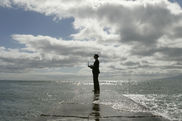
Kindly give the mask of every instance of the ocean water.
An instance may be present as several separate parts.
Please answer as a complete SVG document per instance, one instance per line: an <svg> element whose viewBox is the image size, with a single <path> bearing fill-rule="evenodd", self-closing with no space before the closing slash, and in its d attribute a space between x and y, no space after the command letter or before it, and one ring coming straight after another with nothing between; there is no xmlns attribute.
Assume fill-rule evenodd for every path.
<svg viewBox="0 0 182 121"><path fill-rule="evenodd" d="M56 104L63 103L71 100L78 95L85 95L91 92L93 88L92 81L31 81L12 81L2 80L0 83L0 121L33 121L38 117L44 112L48 110ZM106 99L100 103L108 105L118 110L141 111L143 111L139 109L135 110L131 107L124 106L121 102L123 98L119 98L122 94L123 95L146 107L148 112L149 111L157 115L161 115L171 120L182 120L182 80L168 80L164 81L160 80L146 81L138 81L116 80L100 80L101 91L110 92L117 98L113 99Z"/></svg>

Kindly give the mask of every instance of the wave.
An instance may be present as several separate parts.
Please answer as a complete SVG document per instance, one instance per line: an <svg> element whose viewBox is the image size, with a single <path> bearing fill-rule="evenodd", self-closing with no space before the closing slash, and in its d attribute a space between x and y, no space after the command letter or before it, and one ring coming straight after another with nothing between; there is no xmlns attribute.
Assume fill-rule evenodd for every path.
<svg viewBox="0 0 182 121"><path fill-rule="evenodd" d="M174 95L158 94L145 94L147 95L139 94L125 94L126 97L130 98L136 102L147 107L151 113L155 114L160 115L170 120L182 120L182 109L180 108L182 105L182 94Z"/></svg>

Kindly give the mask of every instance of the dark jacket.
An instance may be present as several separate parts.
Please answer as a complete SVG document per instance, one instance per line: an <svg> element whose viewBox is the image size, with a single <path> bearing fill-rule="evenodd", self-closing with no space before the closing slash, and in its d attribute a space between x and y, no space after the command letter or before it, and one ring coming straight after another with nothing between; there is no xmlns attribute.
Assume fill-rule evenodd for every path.
<svg viewBox="0 0 182 121"><path fill-rule="evenodd" d="M100 73L99 66L99 60L95 60L92 70L92 73L95 74L99 74Z"/></svg>

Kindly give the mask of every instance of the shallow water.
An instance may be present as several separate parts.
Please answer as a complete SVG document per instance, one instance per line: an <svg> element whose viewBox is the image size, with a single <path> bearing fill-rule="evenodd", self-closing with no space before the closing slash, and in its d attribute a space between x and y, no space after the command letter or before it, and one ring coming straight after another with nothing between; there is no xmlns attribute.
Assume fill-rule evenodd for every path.
<svg viewBox="0 0 182 121"><path fill-rule="evenodd" d="M52 81L0 81L0 121L31 121L35 119L43 112L50 109L54 104L75 101L76 95L80 95L84 96L91 92L92 88L93 88L92 81L56 81L58 82ZM172 120L182 120L182 85L181 80L169 81L115 81L101 80L100 83L102 92L105 92L105 98L99 103L101 104L108 105L118 110L141 111L143 110L136 109L139 107L132 108L135 106L123 105L121 96L124 95L130 98L136 102L143 105L148 108L151 112L162 115ZM113 95L107 95L107 91L111 93L109 93ZM108 98L112 96L114 98Z"/></svg>

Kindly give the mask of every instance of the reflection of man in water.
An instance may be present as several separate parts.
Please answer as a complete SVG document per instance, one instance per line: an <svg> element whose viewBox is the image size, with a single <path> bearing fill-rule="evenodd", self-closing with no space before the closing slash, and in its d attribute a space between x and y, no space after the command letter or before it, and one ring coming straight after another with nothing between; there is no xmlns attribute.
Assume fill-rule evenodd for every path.
<svg viewBox="0 0 182 121"><path fill-rule="evenodd" d="M92 70L93 75L94 89L94 93L100 93L100 90L98 78L100 72L99 67L99 60L98 59L99 55L97 54L95 54L94 57L95 61L93 65L88 65L88 68L89 66Z"/></svg>
<svg viewBox="0 0 182 121"><path fill-rule="evenodd" d="M95 121L101 121L99 120L100 116L100 106L98 102L96 101L99 101L99 96L101 95L97 94L94 94L93 104L92 109L92 113L89 115L92 116L95 118Z"/></svg>

